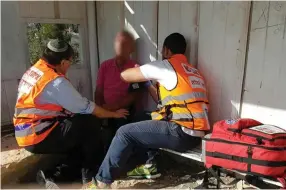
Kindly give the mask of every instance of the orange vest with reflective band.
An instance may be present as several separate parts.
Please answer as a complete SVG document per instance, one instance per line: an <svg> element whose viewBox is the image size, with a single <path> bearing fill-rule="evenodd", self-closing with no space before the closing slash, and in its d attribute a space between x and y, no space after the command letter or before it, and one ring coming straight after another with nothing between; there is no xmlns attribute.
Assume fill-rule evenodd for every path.
<svg viewBox="0 0 286 190"><path fill-rule="evenodd" d="M157 82L157 87L159 99L158 106L158 110L152 113L152 119L157 120L164 120L171 121L175 122L184 127L196 130L208 131L210 128L207 114L208 110L208 102L205 84L203 78L197 69L196 69L189 64L185 56L181 54L176 54L168 60L172 66L176 73L177 77L177 84L175 88L171 90L168 90Z"/></svg>
<svg viewBox="0 0 286 190"><path fill-rule="evenodd" d="M41 59L28 70L24 74L19 84L18 91L18 97L15 108L15 112L13 121L15 128L15 135L17 142L19 146L27 146L36 144L44 140L48 135L54 128L59 123L58 118L68 116L63 112L64 110L61 106L53 104L39 104L34 101L41 93L47 84L56 78L64 75L57 74L51 66L45 61Z"/></svg>

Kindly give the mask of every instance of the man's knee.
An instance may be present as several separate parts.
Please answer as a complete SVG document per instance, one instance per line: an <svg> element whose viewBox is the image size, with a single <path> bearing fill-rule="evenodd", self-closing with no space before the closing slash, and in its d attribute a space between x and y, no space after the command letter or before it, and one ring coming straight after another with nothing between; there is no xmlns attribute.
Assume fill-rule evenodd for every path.
<svg viewBox="0 0 286 190"><path fill-rule="evenodd" d="M116 133L115 138L116 138L123 142L129 142L130 140L130 128L132 128L132 124L129 124L125 125L119 128Z"/></svg>

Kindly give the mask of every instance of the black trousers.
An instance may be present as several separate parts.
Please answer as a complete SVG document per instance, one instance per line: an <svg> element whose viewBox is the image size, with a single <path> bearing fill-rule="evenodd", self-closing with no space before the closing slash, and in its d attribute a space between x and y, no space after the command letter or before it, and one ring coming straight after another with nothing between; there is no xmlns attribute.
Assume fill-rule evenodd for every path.
<svg viewBox="0 0 286 190"><path fill-rule="evenodd" d="M148 120L152 120L151 115L149 112L139 112L138 114L127 117L126 119L122 118L114 119L115 118L103 119L101 121L102 139L103 143L104 155L106 154L113 139L117 131L120 127L130 123L134 123L136 122Z"/></svg>
<svg viewBox="0 0 286 190"><path fill-rule="evenodd" d="M130 119L128 117L127 119L121 118L116 119L112 118L108 118L110 119L104 119L100 122L102 122L101 127L102 135L103 147L104 151L104 155L106 154L113 138L115 135L117 131L120 127L129 123L130 123Z"/></svg>
<svg viewBox="0 0 286 190"><path fill-rule="evenodd" d="M102 160L104 155L103 152L101 137L101 132L100 128L99 121L95 116L79 114L73 117L62 120L43 141L39 143L25 148L27 151L37 154L64 154L68 155L68 159L67 163L74 165L76 161L79 161L82 169L82 176L84 182L89 181L93 173L97 171L98 167Z"/></svg>

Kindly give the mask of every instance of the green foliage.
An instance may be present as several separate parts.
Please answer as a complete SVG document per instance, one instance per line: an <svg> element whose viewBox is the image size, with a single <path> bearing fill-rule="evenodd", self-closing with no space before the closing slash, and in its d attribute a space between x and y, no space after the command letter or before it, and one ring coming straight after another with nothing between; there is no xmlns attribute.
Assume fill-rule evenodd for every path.
<svg viewBox="0 0 286 190"><path fill-rule="evenodd" d="M72 38L74 38L78 39L78 25L66 24L51 24L33 23L29 23L27 33L29 50L30 60L30 64L32 65L38 61L38 60L42 55L44 49L45 49L46 45L50 39L56 39L56 38L64 40L69 43L70 43L74 50L75 50L74 63L78 63L80 61L79 58L79 44L78 40L72 40Z"/></svg>

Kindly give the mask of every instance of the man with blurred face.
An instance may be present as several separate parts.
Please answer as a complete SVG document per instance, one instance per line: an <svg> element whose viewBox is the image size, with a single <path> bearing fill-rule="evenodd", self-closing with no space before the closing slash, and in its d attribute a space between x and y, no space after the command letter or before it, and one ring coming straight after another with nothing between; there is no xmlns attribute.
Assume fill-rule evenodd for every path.
<svg viewBox="0 0 286 190"><path fill-rule="evenodd" d="M95 94L95 103L111 111L116 110L119 108L125 108L134 112L134 107L136 98L140 95L139 91L140 87L139 87L138 83L129 84L124 81L120 78L120 73L126 69L133 68L137 65L136 61L132 60L130 57L133 52L135 48L135 42L132 35L126 31L122 31L117 34L115 38L114 45L115 57L114 57L103 62L100 67L98 73L97 84ZM118 128L123 125L128 123L130 120L130 116L126 119L114 119L110 118L102 121L103 125L104 143L104 149L107 151L110 143Z"/></svg>
<svg viewBox="0 0 286 190"><path fill-rule="evenodd" d="M117 130L122 126L131 122L136 122L144 120L150 120L151 116L140 111L141 104L142 90L148 88L146 83L128 83L122 80L120 76L120 73L129 68L140 67L134 60L130 59L130 55L135 51L135 42L131 34L126 31L120 31L115 38L114 45L115 57L111 59L104 61L99 68L96 91L95 94L95 101L98 105L102 105L105 109L116 110L119 108L124 108L129 110L130 116L126 119L116 119L112 118L103 120L102 125L104 144L104 148L106 152ZM160 175L157 171L156 165L154 157L158 154L154 151L143 150L139 150L132 156L136 157L135 162L129 163L129 167L125 169L133 169L132 167L140 163L145 163L142 165L151 165L154 172L151 178L159 177ZM140 167L137 167L126 174L130 177L139 177L134 175ZM148 176L140 176L143 178L150 177ZM137 114L139 110L141 114Z"/></svg>

